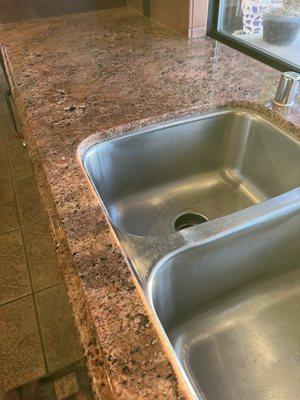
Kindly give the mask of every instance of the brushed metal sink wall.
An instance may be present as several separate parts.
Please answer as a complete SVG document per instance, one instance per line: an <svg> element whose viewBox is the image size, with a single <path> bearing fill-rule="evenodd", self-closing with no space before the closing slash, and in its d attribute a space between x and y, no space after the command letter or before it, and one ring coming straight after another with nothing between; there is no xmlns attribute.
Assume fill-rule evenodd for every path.
<svg viewBox="0 0 300 400"><path fill-rule="evenodd" d="M300 395L300 255L300 203L289 209L285 209L254 224L234 232L224 232L216 238L210 238L168 257L159 264L150 277L149 292L150 301L159 321L167 336L187 376L199 397L210 400L240 399L244 400L263 399L298 400Z"/></svg>
<svg viewBox="0 0 300 400"><path fill-rule="evenodd" d="M118 228L132 235L145 236L159 236L168 234L175 230L174 225L177 216L185 212L198 213L205 216L210 220L235 212L295 188L299 183L300 156L299 146L296 141L272 124L256 115L243 112L227 111L210 115L172 122L145 131L131 134L97 145L90 149L84 160L85 167L106 208L112 222Z"/></svg>
<svg viewBox="0 0 300 400"><path fill-rule="evenodd" d="M82 163L124 251L133 273L139 283L152 312L156 327L191 397L195 399L220 400L300 400L300 357L299 294L300 284L300 143L286 132L257 114L243 110L227 110L162 124L99 143L88 149L82 157Z"/></svg>

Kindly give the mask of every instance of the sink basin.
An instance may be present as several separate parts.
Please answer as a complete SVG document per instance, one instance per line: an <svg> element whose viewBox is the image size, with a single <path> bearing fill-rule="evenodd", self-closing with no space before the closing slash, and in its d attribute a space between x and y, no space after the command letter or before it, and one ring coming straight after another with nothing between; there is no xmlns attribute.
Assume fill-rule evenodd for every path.
<svg viewBox="0 0 300 400"><path fill-rule="evenodd" d="M80 154L82 163L116 235L151 313L158 333L184 386L192 398L208 400L300 400L299 316L300 270L300 142L279 127L257 114L243 110L227 110L165 123L96 144Z"/></svg>
<svg viewBox="0 0 300 400"><path fill-rule="evenodd" d="M293 189L299 185L300 155L299 143L279 128L261 117L249 112L231 110L171 122L101 143L89 149L84 158L84 166L109 215L112 224L120 230L129 234L139 236L160 236L235 212Z"/></svg>
<svg viewBox="0 0 300 400"><path fill-rule="evenodd" d="M159 321L173 348L187 378L192 384L198 397L210 400L263 400L268 399L299 400L300 396L300 245L300 202L290 210L284 210L249 227L220 235L169 256L155 268L149 281L149 293L150 301Z"/></svg>

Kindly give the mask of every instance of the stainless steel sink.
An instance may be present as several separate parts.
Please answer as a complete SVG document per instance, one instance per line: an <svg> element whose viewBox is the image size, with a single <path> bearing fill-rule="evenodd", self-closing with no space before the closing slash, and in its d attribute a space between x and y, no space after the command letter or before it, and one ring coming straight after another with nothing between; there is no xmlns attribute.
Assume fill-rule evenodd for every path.
<svg viewBox="0 0 300 400"><path fill-rule="evenodd" d="M228 110L165 123L96 144L81 155L83 165L91 181L152 312L155 325L190 396L196 399L219 400L289 400L300 399L300 357L299 295L300 239L300 143L286 132L259 115L243 110Z"/></svg>
<svg viewBox="0 0 300 400"><path fill-rule="evenodd" d="M211 220L240 210L295 188L299 184L300 152L297 142L274 125L254 114L237 111L226 111L169 123L127 135L98 145L89 150L85 157L84 164L92 181L104 204L113 225L127 233L140 236L161 236L201 221Z"/></svg>
<svg viewBox="0 0 300 400"><path fill-rule="evenodd" d="M180 251L164 259L155 269L150 277L149 294L153 308L174 350L187 378L193 384L196 394L208 400L245 400L262 399L299 400L300 396L300 217L300 203L264 218L249 226L242 226L234 232L224 230L221 235L212 236L196 245Z"/></svg>

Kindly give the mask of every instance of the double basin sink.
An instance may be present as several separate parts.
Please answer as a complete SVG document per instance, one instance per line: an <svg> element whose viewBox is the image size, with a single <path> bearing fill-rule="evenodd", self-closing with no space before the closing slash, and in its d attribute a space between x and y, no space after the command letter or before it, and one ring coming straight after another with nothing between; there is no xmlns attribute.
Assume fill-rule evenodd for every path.
<svg viewBox="0 0 300 400"><path fill-rule="evenodd" d="M82 163L122 247L127 260L148 304L158 333L168 351L170 358L190 397L196 399L219 400L299 400L300 396L300 190L300 142L283 130L258 114L243 110L234 109L168 122L99 143L89 148L82 157Z"/></svg>

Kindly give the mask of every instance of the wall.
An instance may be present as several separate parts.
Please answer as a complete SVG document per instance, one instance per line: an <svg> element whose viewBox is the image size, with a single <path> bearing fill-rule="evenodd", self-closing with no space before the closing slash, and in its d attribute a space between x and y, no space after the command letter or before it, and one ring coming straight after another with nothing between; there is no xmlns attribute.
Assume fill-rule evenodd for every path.
<svg viewBox="0 0 300 400"><path fill-rule="evenodd" d="M208 13L209 0L190 0L190 5L189 26L189 30L188 34L190 38L195 38L205 36L206 32L207 19Z"/></svg>
<svg viewBox="0 0 300 400"><path fill-rule="evenodd" d="M144 1L142 0L128 0L127 3L130 6L134 8L143 13L143 5Z"/></svg>
<svg viewBox="0 0 300 400"><path fill-rule="evenodd" d="M47 17L58 15L66 14L89 11L100 9L112 8L126 5L126 0L0 0L0 22L3 23L28 19Z"/></svg>
<svg viewBox="0 0 300 400"><path fill-rule="evenodd" d="M189 38L197 38L205 35L206 31L206 26L208 6L208 0L128 0L128 5L135 8L141 12L142 12L148 9L150 12L150 17L161 24Z"/></svg>
<svg viewBox="0 0 300 400"><path fill-rule="evenodd" d="M151 18L175 31L179 32L183 35L187 36L188 32L189 18L189 4L190 0L150 0L150 14Z"/></svg>

